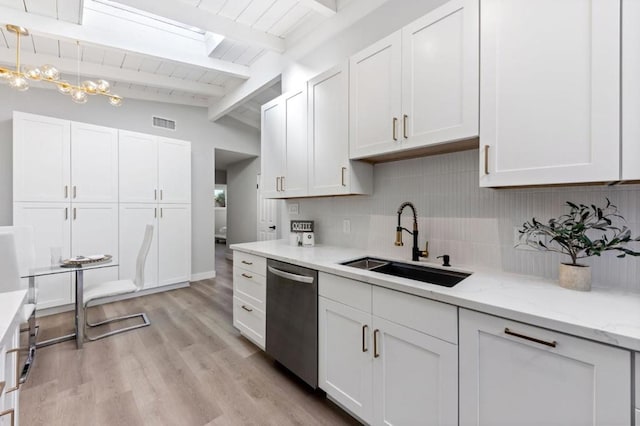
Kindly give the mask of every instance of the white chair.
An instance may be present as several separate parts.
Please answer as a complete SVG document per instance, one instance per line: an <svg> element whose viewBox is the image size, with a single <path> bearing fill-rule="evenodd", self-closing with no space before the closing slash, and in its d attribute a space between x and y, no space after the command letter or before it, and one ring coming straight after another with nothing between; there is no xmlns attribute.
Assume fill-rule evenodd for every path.
<svg viewBox="0 0 640 426"><path fill-rule="evenodd" d="M142 289L144 282L144 271L146 260L151 244L153 236L153 225L147 225L145 231L143 241L136 260L136 274L134 280L128 279L84 286L83 302L85 321L85 339L93 341L107 337L116 334L150 325L150 321L145 313L138 313L109 319L93 323L89 322L87 312L88 308L101 302L105 299L114 296L137 292ZM90 336L87 332L87 327L93 328L115 322L129 319L138 317L141 317L144 323L122 328L96 336Z"/></svg>
<svg viewBox="0 0 640 426"><path fill-rule="evenodd" d="M0 292L8 292L23 289L21 282L19 265L15 241L15 235L11 227L2 227L0 234ZM36 342L35 307L34 301L30 300L23 307L21 322L30 324L28 328L29 333L28 348L28 355L20 377L20 383L24 383L29 372L35 356Z"/></svg>

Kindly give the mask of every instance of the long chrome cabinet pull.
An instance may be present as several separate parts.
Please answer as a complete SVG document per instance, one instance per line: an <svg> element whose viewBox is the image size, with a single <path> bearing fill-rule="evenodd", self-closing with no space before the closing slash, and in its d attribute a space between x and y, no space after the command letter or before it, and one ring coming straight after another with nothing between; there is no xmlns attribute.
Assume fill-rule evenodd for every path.
<svg viewBox="0 0 640 426"><path fill-rule="evenodd" d="M160 208L160 218L163 218L163 208Z"/></svg>
<svg viewBox="0 0 640 426"><path fill-rule="evenodd" d="M251 262L247 262L249 261L242 260L241 263L248 265L253 265L253 263Z"/></svg>
<svg viewBox="0 0 640 426"><path fill-rule="evenodd" d="M280 177L276 177L276 191L279 192L280 192Z"/></svg>
<svg viewBox="0 0 640 426"><path fill-rule="evenodd" d="M378 358L380 355L378 349L378 336L380 331L379 329L375 329L373 334L374 340L374 358Z"/></svg>
<svg viewBox="0 0 640 426"><path fill-rule="evenodd" d="M484 145L484 174L487 175L489 174L489 145Z"/></svg>
<svg viewBox="0 0 640 426"><path fill-rule="evenodd" d="M249 308L244 305L242 305L242 308L247 311L250 312L254 311L252 310L254 309Z"/></svg>
<svg viewBox="0 0 640 426"><path fill-rule="evenodd" d="M76 213L76 209L74 206L73 211L73 220L76 220L76 215L77 217Z"/></svg>
<svg viewBox="0 0 640 426"><path fill-rule="evenodd" d="M15 413L14 409L7 409L9 410L1 411L0 413L0 417L2 417L6 415L10 415L10 426L15 426Z"/></svg>
<svg viewBox="0 0 640 426"><path fill-rule="evenodd" d="M154 218L157 218L157 208L154 208Z"/></svg>
<svg viewBox="0 0 640 426"><path fill-rule="evenodd" d="M154 200L157 200L157 189L154 189Z"/></svg>
<svg viewBox="0 0 640 426"><path fill-rule="evenodd" d="M246 278L251 279L254 277L251 275L245 274L247 273L242 273L241 275Z"/></svg>
<svg viewBox="0 0 640 426"><path fill-rule="evenodd" d="M65 207L65 220L68 220L68 207Z"/></svg>
<svg viewBox="0 0 640 426"><path fill-rule="evenodd" d="M555 347L557 346L557 342L555 340L551 342L521 334L513 331L508 328L504 328L504 333L512 336L520 338L537 343L551 347Z"/></svg>
<svg viewBox="0 0 640 426"><path fill-rule="evenodd" d="M285 176L282 176L280 182L281 182L280 186L281 184L281 191L284 192L285 190Z"/></svg>
<svg viewBox="0 0 640 426"><path fill-rule="evenodd" d="M15 379L15 386L7 389L5 393L10 393L16 391L20 388L20 371L19 358L18 353L19 355L20 348L17 348L9 350L6 351L6 355L8 355L12 353L16 353L16 358Z"/></svg>
<svg viewBox="0 0 640 426"><path fill-rule="evenodd" d="M347 169L346 167L342 167L341 170L341 184L343 187L346 186L345 181L345 172Z"/></svg>
<svg viewBox="0 0 640 426"><path fill-rule="evenodd" d="M362 352L368 352L368 348L366 346L366 336L368 328L368 324L367 326L366 324L362 326Z"/></svg>
<svg viewBox="0 0 640 426"><path fill-rule="evenodd" d="M77 196L77 188L74 184L73 189L73 198L75 199Z"/></svg>
<svg viewBox="0 0 640 426"><path fill-rule="evenodd" d="M68 197L68 185L65 185L64 188L64 198L67 199Z"/></svg>
<svg viewBox="0 0 640 426"><path fill-rule="evenodd" d="M408 115L404 114L403 117L403 135L404 139L408 139L407 124L408 119Z"/></svg>
<svg viewBox="0 0 640 426"><path fill-rule="evenodd" d="M392 136L394 141L396 141L398 140L397 135L397 123L398 119L395 117L393 117L392 124L393 129L392 132Z"/></svg>
<svg viewBox="0 0 640 426"><path fill-rule="evenodd" d="M163 189L160 189L160 199L162 202L163 198Z"/></svg>

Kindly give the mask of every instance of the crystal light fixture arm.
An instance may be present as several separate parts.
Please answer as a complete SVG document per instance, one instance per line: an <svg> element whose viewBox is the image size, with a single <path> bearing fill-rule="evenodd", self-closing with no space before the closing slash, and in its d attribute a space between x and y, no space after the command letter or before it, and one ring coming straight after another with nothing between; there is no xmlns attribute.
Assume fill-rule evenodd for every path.
<svg viewBox="0 0 640 426"><path fill-rule="evenodd" d="M26 28L14 25L7 24L5 29L16 34L17 41L16 56L16 65L14 70L0 66L0 81L7 80L10 86L20 91L25 91L29 89L29 84L28 80L39 81L54 84L57 86L59 92L63 94L69 94L74 102L79 103L86 103L89 95L101 95L107 97L111 105L119 107L122 103L123 97L111 92L110 84L106 81L101 79L96 82L89 80L85 81L80 84L80 67L79 40L77 43L78 49L77 84L73 85L64 80L60 80L60 72L53 66L46 64L38 68L26 66L22 68L20 62L21 40L21 36L28 36L29 32Z"/></svg>

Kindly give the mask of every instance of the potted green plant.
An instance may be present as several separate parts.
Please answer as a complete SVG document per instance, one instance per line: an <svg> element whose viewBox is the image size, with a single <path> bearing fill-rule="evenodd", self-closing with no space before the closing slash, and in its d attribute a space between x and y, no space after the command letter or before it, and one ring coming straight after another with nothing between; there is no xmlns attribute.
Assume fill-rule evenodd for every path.
<svg viewBox="0 0 640 426"><path fill-rule="evenodd" d="M615 225L614 222L625 222L624 218L618 213L618 208L607 199L607 205L603 208L593 205L575 204L569 201L565 202L570 209L568 213L557 218L550 219L545 225L534 218L530 221L525 222L519 232L520 245L526 245L538 250L556 252L571 257L571 263L561 263L559 271L559 279L561 287L585 291L589 291L591 287L591 271L589 266L580 264L577 260L593 256L599 256L606 251L619 251L618 258L622 258L627 255L639 256L640 252L625 247L628 243L640 241L640 237L631 237L631 230L624 225Z"/></svg>

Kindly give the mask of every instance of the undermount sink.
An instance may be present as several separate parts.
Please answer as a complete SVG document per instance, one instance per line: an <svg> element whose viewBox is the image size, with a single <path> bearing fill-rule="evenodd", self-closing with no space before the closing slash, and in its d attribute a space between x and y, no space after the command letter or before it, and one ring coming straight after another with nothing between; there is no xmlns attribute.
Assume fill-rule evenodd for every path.
<svg viewBox="0 0 640 426"><path fill-rule="evenodd" d="M373 258L366 257L342 263L342 265L358 268L393 276L410 279L432 284L448 287L452 287L469 276L471 274L455 271L448 271L431 267L404 263Z"/></svg>

